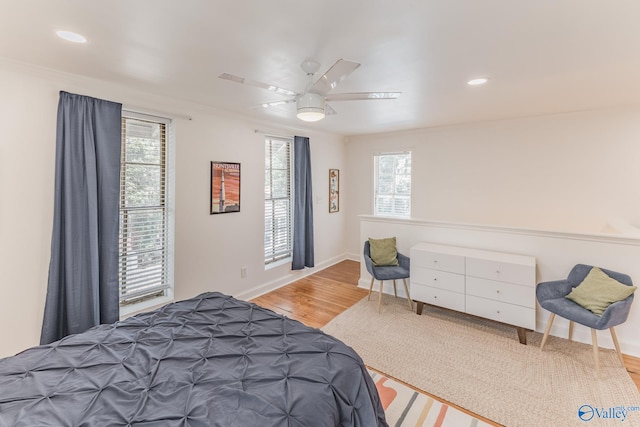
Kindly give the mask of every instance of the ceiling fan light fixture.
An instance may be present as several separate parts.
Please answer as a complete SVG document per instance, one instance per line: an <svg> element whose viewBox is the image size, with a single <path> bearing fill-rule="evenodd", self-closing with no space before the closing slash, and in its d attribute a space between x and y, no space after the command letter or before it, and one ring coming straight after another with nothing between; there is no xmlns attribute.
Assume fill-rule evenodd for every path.
<svg viewBox="0 0 640 427"><path fill-rule="evenodd" d="M314 122L324 119L325 115L324 111L316 109L308 108L304 108L302 109L298 109L297 116L299 119L308 122Z"/></svg>
<svg viewBox="0 0 640 427"><path fill-rule="evenodd" d="M314 93L305 93L297 98L296 105L297 103L297 117L301 120L309 122L313 122L321 120L325 117L325 101L322 96Z"/></svg>

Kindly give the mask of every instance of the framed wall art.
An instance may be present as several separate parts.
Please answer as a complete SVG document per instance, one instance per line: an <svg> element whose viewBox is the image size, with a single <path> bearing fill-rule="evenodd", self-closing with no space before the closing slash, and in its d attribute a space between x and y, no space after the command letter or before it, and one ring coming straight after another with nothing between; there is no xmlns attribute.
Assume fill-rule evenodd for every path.
<svg viewBox="0 0 640 427"><path fill-rule="evenodd" d="M240 163L222 162L212 161L210 175L210 214L220 214L240 211L240 184L241 174Z"/></svg>
<svg viewBox="0 0 640 427"><path fill-rule="evenodd" d="M329 213L334 213L339 211L339 169L329 169Z"/></svg>

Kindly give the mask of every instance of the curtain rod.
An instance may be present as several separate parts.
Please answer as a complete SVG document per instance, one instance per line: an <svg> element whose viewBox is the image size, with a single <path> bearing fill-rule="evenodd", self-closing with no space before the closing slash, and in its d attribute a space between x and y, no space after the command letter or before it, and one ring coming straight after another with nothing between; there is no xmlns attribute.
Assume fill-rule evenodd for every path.
<svg viewBox="0 0 640 427"><path fill-rule="evenodd" d="M254 129L254 133L258 133L262 134L266 136L278 138L293 138L296 136L294 135L277 135L276 132L266 131L261 130L257 129Z"/></svg>
<svg viewBox="0 0 640 427"><path fill-rule="evenodd" d="M123 110L143 115L154 115L158 116L162 118L171 119L175 118L178 119L183 119L191 121L192 117L188 115L178 113L174 113L149 109L145 108L123 105Z"/></svg>

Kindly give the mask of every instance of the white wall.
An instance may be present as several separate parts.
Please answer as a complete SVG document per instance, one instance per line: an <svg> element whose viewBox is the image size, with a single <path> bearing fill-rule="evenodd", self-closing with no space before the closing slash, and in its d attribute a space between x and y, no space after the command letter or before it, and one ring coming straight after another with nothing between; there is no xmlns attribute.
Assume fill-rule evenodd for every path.
<svg viewBox="0 0 640 427"><path fill-rule="evenodd" d="M127 106L192 116L194 120L176 119L176 263L175 268L176 298L187 298L202 292L215 290L247 298L296 278L309 272L290 273L288 264L265 272L263 261L263 137L253 129L271 130L263 123L254 123L195 105L97 81L35 68L0 59L0 121L3 133L0 146L0 358L38 344L45 300L52 224L56 119L58 96L60 90L121 102ZM313 183L315 196L316 266L324 266L343 259L345 254L345 212L328 214L328 168L344 169L344 144L340 136L290 129L276 130L285 134L301 134L311 137ZM240 162L242 168L241 213L209 215L209 169L211 160ZM240 266L248 267L248 278L240 279Z"/></svg>
<svg viewBox="0 0 640 427"><path fill-rule="evenodd" d="M627 231L640 225L640 106L462 125L395 133L352 137L346 142L349 186L348 251L359 255L358 214L371 214L373 153L410 148L412 152L413 218L579 232Z"/></svg>

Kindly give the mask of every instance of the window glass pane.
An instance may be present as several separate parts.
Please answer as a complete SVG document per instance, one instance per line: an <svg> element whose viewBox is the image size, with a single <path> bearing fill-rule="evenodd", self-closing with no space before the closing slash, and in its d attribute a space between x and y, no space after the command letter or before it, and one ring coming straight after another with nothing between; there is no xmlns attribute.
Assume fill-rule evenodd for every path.
<svg viewBox="0 0 640 427"><path fill-rule="evenodd" d="M164 211L161 207L157 209L149 209L130 211L122 211L120 215L121 221L121 228L126 228L126 233L122 233L123 242L127 247L127 252L141 252L155 249L162 248L164 244L165 233L164 226Z"/></svg>
<svg viewBox="0 0 640 427"><path fill-rule="evenodd" d="M160 136L162 131L162 124L132 119L128 119L126 129L126 139L127 143L126 156L126 162L133 163L148 163L159 164L161 160L161 140Z"/></svg>
<svg viewBox="0 0 640 427"><path fill-rule="evenodd" d="M289 196L289 184L288 180L289 176L289 170L273 170L271 177L272 181L271 194L271 198L280 198Z"/></svg>
<svg viewBox="0 0 640 427"><path fill-rule="evenodd" d="M411 170L411 158L404 155L401 155L396 157L396 169L395 173L398 174L410 174Z"/></svg>
<svg viewBox="0 0 640 427"><path fill-rule="evenodd" d="M274 222L273 211L273 201L269 200L265 202L265 234L264 238L265 256L266 259L271 253L273 249L273 243L274 239L272 231Z"/></svg>
<svg viewBox="0 0 640 427"><path fill-rule="evenodd" d="M288 170L289 166L289 150L286 144L282 142L278 142L274 141L272 145L271 152L271 168L273 169Z"/></svg>
<svg viewBox="0 0 640 427"><path fill-rule="evenodd" d="M267 199L271 198L271 174L269 168L265 169L265 199Z"/></svg>
<svg viewBox="0 0 640 427"><path fill-rule="evenodd" d="M376 201L377 212L380 214L390 214L392 211L392 197L388 196L377 196Z"/></svg>
<svg viewBox="0 0 640 427"><path fill-rule="evenodd" d="M406 197L396 197L393 201L393 209L395 213L399 214L403 214L408 216L410 212L409 213L410 203L410 199Z"/></svg>
<svg viewBox="0 0 640 427"><path fill-rule="evenodd" d="M393 176L391 175L381 175L378 179L378 194L393 194L394 185L393 184Z"/></svg>
<svg viewBox="0 0 640 427"><path fill-rule="evenodd" d="M270 151L271 147L268 141L265 141L265 172L269 174L271 167L271 156Z"/></svg>
<svg viewBox="0 0 640 427"><path fill-rule="evenodd" d="M148 206L158 206L161 204L162 190L161 192L162 183L160 178L161 170L161 166L130 164L126 164L124 173L125 177L125 204L127 207Z"/></svg>
<svg viewBox="0 0 640 427"><path fill-rule="evenodd" d="M379 172L381 176L384 176L393 174L394 170L394 157L392 156L384 156L384 155L379 157Z"/></svg>
<svg viewBox="0 0 640 427"><path fill-rule="evenodd" d="M397 175L395 178L396 181L395 186L395 190L396 194L403 195L409 195L410 197L411 191L411 179L410 175Z"/></svg>

